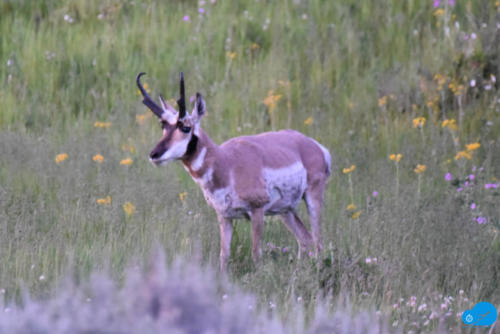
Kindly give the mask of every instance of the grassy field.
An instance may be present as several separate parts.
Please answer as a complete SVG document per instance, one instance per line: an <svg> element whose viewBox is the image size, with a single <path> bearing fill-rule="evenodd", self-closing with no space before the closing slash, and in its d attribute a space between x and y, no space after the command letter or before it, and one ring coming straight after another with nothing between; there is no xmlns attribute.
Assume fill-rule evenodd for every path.
<svg viewBox="0 0 500 334"><path fill-rule="evenodd" d="M112 309L130 293L130 306L136 301L149 313L137 288L142 276L152 295L156 289L147 271L152 261L175 282L162 290L179 303L206 294L203 304L178 308L188 313L213 308L230 320L219 325L226 329L241 320L250 329L257 320L262 331L364 333L370 330L413 332L462 332L461 312L484 300L500 306L500 58L500 2L492 0L274 1L255 0L219 1L25 1L0 1L0 303L6 311L0 317L0 332L24 332L29 324L51 320L52 312L69 318L68 309L54 307L66 301L92 313ZM249 223L237 221L227 279L210 273L218 265L219 241L216 213L206 204L201 191L178 162L159 169L149 164L148 155L162 134L156 119L142 104L134 80L138 72L147 71L146 82L153 97L177 98L179 72L183 70L188 94L203 92L208 110L202 126L217 144L235 136L293 127L330 148L334 169L327 188L322 222L325 250L319 259L297 260L297 244L278 218L268 218L264 235L264 257L256 269L251 260ZM88 308L84 291L105 291L113 291ZM110 318L134 317L133 307L122 313L117 305ZM250 305L254 299L256 312L239 319L237 311ZM135 264L146 274L137 278L126 269ZM95 320L104 332L123 329ZM108 279L90 280L93 272L106 272ZM211 330L209 316L195 320ZM175 294L176 283L181 290L194 286L191 292ZM150 261L156 248L160 248L160 260ZM180 333L193 330L178 322ZM301 217L306 217L305 207L300 206Z"/></svg>

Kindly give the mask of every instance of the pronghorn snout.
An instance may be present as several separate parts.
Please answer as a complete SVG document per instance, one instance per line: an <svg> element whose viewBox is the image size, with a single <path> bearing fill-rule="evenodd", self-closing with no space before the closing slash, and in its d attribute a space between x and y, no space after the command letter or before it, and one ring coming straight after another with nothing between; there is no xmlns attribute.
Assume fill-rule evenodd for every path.
<svg viewBox="0 0 500 334"><path fill-rule="evenodd" d="M165 152L162 148L156 147L150 154L150 160L154 162L160 158Z"/></svg>

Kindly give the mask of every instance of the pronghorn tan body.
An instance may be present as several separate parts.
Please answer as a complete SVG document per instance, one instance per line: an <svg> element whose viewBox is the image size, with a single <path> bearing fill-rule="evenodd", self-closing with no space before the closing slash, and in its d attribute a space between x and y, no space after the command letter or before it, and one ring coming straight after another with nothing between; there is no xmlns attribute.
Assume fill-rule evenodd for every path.
<svg viewBox="0 0 500 334"><path fill-rule="evenodd" d="M232 233L232 220L238 218L249 218L252 223L252 255L256 262L261 254L260 241L263 228L265 215L281 215L286 226L295 236L302 252L314 246L316 254L322 247L320 220L324 189L331 170L331 158L328 150L314 140L294 130L287 130L233 138L220 145L216 145L200 127L200 120L205 112L205 102L198 92L191 116L185 112L183 79L181 74L181 97L178 102L179 106L179 113L160 97L161 107L155 104L139 83L141 74L137 78L137 83L144 97L144 103L161 119L163 130L163 137L151 153L150 160L158 165L174 160L181 160L187 170L202 189L207 202L216 210L220 226L221 242L220 262L221 270L225 271L229 258ZM296 213L296 208L304 198L309 213L312 237Z"/></svg>

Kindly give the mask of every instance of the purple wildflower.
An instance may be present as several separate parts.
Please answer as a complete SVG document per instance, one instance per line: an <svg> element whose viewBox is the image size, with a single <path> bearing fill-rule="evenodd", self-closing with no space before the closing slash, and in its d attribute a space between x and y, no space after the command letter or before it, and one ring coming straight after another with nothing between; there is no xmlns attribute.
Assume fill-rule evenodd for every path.
<svg viewBox="0 0 500 334"><path fill-rule="evenodd" d="M452 180L452 176L451 173L448 172L445 176L445 180L447 181L451 181Z"/></svg>
<svg viewBox="0 0 500 334"><path fill-rule="evenodd" d="M486 222L486 217L485 217L480 216L476 218L477 223L480 224L485 224Z"/></svg>
<svg viewBox="0 0 500 334"><path fill-rule="evenodd" d="M434 0L433 4L434 8L435 8L439 7L440 3L440 0Z"/></svg>
<svg viewBox="0 0 500 334"><path fill-rule="evenodd" d="M189 21L189 16L187 15L185 15L183 19L186 23L187 22Z"/></svg>
<svg viewBox="0 0 500 334"><path fill-rule="evenodd" d="M475 179L475 175L474 174L470 174L469 176L469 180L471 181Z"/></svg>
<svg viewBox="0 0 500 334"><path fill-rule="evenodd" d="M487 183L489 184L485 184L485 189L489 189L492 188L493 184Z"/></svg>
<svg viewBox="0 0 500 334"><path fill-rule="evenodd" d="M198 9L199 13L203 14L205 11L205 9L201 7Z"/></svg>
<svg viewBox="0 0 500 334"><path fill-rule="evenodd" d="M461 192L463 189L464 188L461 187L457 188L457 192Z"/></svg>
<svg viewBox="0 0 500 334"><path fill-rule="evenodd" d="M470 207L472 211L473 210L476 208L476 204L474 203L475 202L471 203Z"/></svg>
<svg viewBox="0 0 500 334"><path fill-rule="evenodd" d="M448 2L450 6L455 6L455 0L449 0Z"/></svg>
<svg viewBox="0 0 500 334"><path fill-rule="evenodd" d="M287 248L285 247L284 246L282 250L284 254L285 253L287 252Z"/></svg>
<svg viewBox="0 0 500 334"><path fill-rule="evenodd" d="M378 193L376 190L372 192L372 196L375 197L379 196L378 195Z"/></svg>

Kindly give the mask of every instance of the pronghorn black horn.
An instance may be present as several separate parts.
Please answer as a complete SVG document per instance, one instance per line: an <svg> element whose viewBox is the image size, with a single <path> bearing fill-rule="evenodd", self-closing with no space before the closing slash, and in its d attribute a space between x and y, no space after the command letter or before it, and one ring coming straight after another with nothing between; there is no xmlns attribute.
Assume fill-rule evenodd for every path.
<svg viewBox="0 0 500 334"><path fill-rule="evenodd" d="M179 119L183 119L185 117L186 113L185 95L184 84L184 79L183 72L180 72L180 97L177 101L177 102L179 109Z"/></svg>
<svg viewBox="0 0 500 334"><path fill-rule="evenodd" d="M140 80L141 76L147 74L144 72L142 72L138 74L136 81L138 87L142 94L144 98L143 100L143 104L147 106L157 117L162 118L163 110L163 109L154 102L141 84Z"/></svg>

